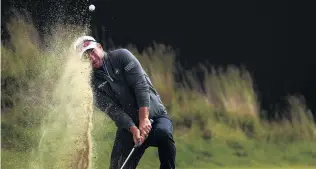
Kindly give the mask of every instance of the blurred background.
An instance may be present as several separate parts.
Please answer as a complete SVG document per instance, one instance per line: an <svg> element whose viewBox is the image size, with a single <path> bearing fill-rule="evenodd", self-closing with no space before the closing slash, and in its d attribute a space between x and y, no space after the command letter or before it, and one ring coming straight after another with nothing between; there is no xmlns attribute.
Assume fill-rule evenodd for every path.
<svg viewBox="0 0 316 169"><path fill-rule="evenodd" d="M85 24L89 24L93 34L106 48L135 44L140 51L156 42L170 45L177 51L176 58L185 69L190 69L206 61L213 66L242 65L251 72L262 106L266 109L271 111L284 104L284 97L290 94L296 94L304 96L309 107L316 112L315 69L316 22L312 17L316 14L313 9L315 4L311 1L219 1L192 3L194 2L178 2L162 1L156 2L100 0L86 1L54 1L50 0L40 1L16 1L2 1L2 40L6 40L5 24L10 14L10 7L24 8L32 12L32 17L37 26L41 31L45 31L45 26L50 24L57 18L64 18L65 22ZM88 4L94 4L97 9L93 12L88 12Z"/></svg>

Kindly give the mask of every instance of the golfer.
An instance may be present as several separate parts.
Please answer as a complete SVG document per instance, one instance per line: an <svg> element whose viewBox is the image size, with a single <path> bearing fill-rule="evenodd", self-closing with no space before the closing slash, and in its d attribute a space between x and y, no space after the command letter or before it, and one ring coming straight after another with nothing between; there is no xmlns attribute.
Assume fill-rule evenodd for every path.
<svg viewBox="0 0 316 169"><path fill-rule="evenodd" d="M124 169L135 169L146 149L151 146L158 148L160 164L160 169L175 169L176 148L173 136L173 124L169 117L165 107L162 102L159 95L155 89L148 76L135 56L128 50L123 48L109 51L104 51L102 45L96 41L92 36L81 36L75 42L75 48L82 60L90 62L92 66L91 79L91 83L94 99L94 103L99 109L107 114L115 123L117 127L116 135L111 154L110 165L110 169L119 169L122 165L135 144L139 144L125 165ZM153 123L149 122L152 118Z"/></svg>

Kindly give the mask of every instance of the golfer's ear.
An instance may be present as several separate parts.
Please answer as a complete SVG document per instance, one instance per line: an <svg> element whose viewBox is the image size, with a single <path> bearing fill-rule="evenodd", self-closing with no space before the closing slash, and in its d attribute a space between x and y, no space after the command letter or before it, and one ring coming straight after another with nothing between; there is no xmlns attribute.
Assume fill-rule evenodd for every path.
<svg viewBox="0 0 316 169"><path fill-rule="evenodd" d="M97 44L100 49L103 49L102 45L99 43Z"/></svg>

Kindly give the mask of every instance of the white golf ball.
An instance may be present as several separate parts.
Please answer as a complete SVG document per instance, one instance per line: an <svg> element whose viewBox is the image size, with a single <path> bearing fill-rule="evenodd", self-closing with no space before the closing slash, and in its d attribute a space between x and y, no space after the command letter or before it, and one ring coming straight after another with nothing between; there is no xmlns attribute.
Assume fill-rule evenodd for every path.
<svg viewBox="0 0 316 169"><path fill-rule="evenodd" d="M92 3L89 7L90 12L91 11L94 11L95 9L95 7Z"/></svg>

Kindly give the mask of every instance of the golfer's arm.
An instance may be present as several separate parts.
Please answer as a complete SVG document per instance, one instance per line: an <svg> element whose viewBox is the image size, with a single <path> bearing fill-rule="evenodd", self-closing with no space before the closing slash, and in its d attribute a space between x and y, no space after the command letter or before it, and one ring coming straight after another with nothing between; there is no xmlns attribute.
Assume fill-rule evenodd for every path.
<svg viewBox="0 0 316 169"><path fill-rule="evenodd" d="M94 100L96 107L97 107L102 111L108 115L115 123L118 128L123 128L129 130L133 126L135 126L135 124L130 116L124 112L123 111L114 101L105 95L97 91L95 91L94 94Z"/></svg>
<svg viewBox="0 0 316 169"><path fill-rule="evenodd" d="M139 120L145 119L149 117L149 100L150 102L149 95L149 86L146 79L144 70L143 69L140 63L134 55L129 51L125 49L121 49L121 53L120 58L121 56L121 61L124 67L124 72L127 82L134 90L134 92L136 97L137 103L139 110Z"/></svg>

